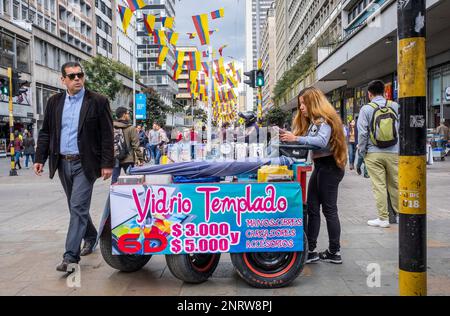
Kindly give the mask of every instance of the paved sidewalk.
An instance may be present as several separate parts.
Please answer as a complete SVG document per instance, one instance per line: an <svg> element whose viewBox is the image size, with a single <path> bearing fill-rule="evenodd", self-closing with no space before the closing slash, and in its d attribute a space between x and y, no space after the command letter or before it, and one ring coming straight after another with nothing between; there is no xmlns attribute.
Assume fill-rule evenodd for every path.
<svg viewBox="0 0 450 316"><path fill-rule="evenodd" d="M259 290L250 287L240 279L234 271L229 255L223 255L218 268L210 280L200 285L188 285L174 278L168 270L163 256L154 256L141 271L129 274L115 271L104 262L98 249L91 255L81 260L81 288L71 288L67 286L65 277L54 269L62 257L69 216L62 187L58 179L50 180L47 172L41 177L36 177L31 170L19 170L19 177L9 177L9 159L0 158L0 236L2 243L0 250L0 295L211 295L215 296L238 295L272 296L277 295L398 295L398 226L394 225L387 229L367 227L366 221L376 216L375 205L370 186L370 181L348 170L340 188L339 207L342 229L342 253L344 264L340 265L321 263L306 266L303 273L290 287L273 290ZM428 168L428 295L450 295L450 161L436 163ZM98 225L108 190L108 183L98 180L95 186L91 212L94 222ZM381 288L368 288L366 281L368 274L366 270L369 263L378 263L381 268ZM323 221L318 249L325 249L327 245L326 225Z"/></svg>

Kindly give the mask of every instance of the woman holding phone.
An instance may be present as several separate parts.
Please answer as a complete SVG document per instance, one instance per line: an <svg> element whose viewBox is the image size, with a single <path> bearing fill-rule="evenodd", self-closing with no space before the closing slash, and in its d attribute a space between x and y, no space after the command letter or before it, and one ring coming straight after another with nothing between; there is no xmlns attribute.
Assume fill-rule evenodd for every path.
<svg viewBox="0 0 450 316"><path fill-rule="evenodd" d="M301 91L298 97L298 111L293 123L293 133L280 129L280 140L287 142L297 142L301 145L310 145L320 148L312 151L312 158L314 162L314 170L309 181L307 199L308 211L308 220L306 233L308 238L309 249L307 263L312 263L321 260L341 265L342 261L340 250L340 237L341 229L338 214L337 201L339 184L343 178L347 159L347 147L341 119L323 93L318 89L311 87ZM320 205L326 219L329 238L329 248L321 253L316 252L317 240L320 229Z"/></svg>

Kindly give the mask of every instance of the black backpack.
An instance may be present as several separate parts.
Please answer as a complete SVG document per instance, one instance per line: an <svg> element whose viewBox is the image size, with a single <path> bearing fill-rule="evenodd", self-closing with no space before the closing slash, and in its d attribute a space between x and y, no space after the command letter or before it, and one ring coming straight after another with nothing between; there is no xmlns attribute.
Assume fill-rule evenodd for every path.
<svg viewBox="0 0 450 316"><path fill-rule="evenodd" d="M114 158L119 160L120 161L124 160L129 154L129 150L125 140L124 134L122 128L114 128Z"/></svg>

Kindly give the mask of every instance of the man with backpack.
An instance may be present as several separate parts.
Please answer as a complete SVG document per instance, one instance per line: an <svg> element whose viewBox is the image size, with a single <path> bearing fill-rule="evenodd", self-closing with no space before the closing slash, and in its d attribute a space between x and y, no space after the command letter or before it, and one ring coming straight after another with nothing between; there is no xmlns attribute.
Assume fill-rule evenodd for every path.
<svg viewBox="0 0 450 316"><path fill-rule="evenodd" d="M141 165L143 160L142 152L139 148L139 140L137 132L130 122L130 115L129 110L123 107L116 108L116 116L117 120L113 122L114 130L114 154L115 164L112 176L112 184L116 183L120 174L122 169L126 172L129 167L134 167L137 158L138 165Z"/></svg>
<svg viewBox="0 0 450 316"><path fill-rule="evenodd" d="M358 120L358 147L364 158L365 163L370 177L378 211L378 218L367 222L369 226L380 227L385 228L389 227L388 192L394 213L398 213L398 169L399 139L398 135L399 127L399 105L393 101L389 101L384 98L384 84L381 80L371 81L368 87L368 95L370 103L365 105L361 108Z"/></svg>

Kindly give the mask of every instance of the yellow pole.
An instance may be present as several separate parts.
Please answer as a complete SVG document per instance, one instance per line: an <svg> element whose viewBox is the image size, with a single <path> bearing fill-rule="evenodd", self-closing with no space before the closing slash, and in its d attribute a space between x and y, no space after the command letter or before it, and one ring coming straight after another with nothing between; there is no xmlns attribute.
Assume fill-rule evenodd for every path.
<svg viewBox="0 0 450 316"><path fill-rule="evenodd" d="M400 118L400 145L399 168L399 288L400 296L427 296L427 277L426 270L427 266L426 229L426 119L426 44L425 36L426 34L426 0L415 0L404 2L398 1L398 67Z"/></svg>
<svg viewBox="0 0 450 316"><path fill-rule="evenodd" d="M15 168L15 159L14 138L14 125L13 110L12 89L12 68L8 68L9 91L9 116L10 138L10 142L11 146L10 147L11 163L10 176L18 176L17 172Z"/></svg>

